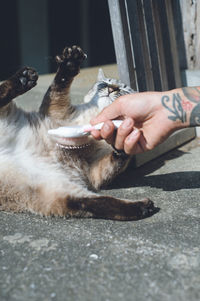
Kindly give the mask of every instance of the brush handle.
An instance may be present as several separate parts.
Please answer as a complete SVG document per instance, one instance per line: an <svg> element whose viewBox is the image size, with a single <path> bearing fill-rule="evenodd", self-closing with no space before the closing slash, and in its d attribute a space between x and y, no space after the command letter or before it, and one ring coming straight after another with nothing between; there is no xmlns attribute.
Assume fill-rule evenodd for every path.
<svg viewBox="0 0 200 301"><path fill-rule="evenodd" d="M101 129L104 124L104 122L97 124L93 126L89 125L83 126L83 132L91 132L93 130L101 130ZM118 127L122 124L123 120L112 120L112 121L115 126L115 128L120 128Z"/></svg>

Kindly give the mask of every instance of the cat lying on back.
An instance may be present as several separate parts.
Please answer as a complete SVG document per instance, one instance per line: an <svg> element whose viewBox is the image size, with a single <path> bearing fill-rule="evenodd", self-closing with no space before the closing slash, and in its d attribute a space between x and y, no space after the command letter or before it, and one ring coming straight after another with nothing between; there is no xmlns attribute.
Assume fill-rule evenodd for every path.
<svg viewBox="0 0 200 301"><path fill-rule="evenodd" d="M63 146L58 144L48 136L48 130L59 126L89 123L90 119L117 97L123 94L130 93L131 89L113 80L100 78L85 98L86 102L82 105L74 106L70 103L70 87L74 77L79 73L81 63L86 56L78 46L64 48L63 54L56 57L58 69L53 82L44 96L39 112L26 112L16 106L12 100L19 95L24 93L35 86L38 78L37 73L31 68L25 67L0 85L0 210L11 210L15 212L29 211L47 216L51 215L79 217L89 217L122 220L136 220L153 214L155 209L152 201L146 199L134 202L97 194L95 191L105 184L111 181L114 177L125 169L129 161L129 157L116 151L103 141L96 141L91 137L86 137L79 139L70 139L65 141Z"/></svg>

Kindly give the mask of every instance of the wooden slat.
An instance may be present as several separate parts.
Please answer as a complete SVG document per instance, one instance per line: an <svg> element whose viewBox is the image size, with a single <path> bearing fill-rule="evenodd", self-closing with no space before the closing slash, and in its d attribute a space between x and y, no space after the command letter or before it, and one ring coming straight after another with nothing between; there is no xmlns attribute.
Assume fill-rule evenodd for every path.
<svg viewBox="0 0 200 301"><path fill-rule="evenodd" d="M145 76L146 72L144 59L144 55L143 46L145 42L142 43L142 38L144 38L144 36L141 32L140 21L139 17L140 11L138 11L137 1L127 0L125 0L127 17L128 18L129 30L130 39L132 44L133 53L136 72L137 82L139 92L140 91L146 91L147 89L146 77Z"/></svg>
<svg viewBox="0 0 200 301"><path fill-rule="evenodd" d="M113 34L115 50L118 68L119 76L122 81L126 84L130 86L135 90L139 90L138 89L137 83L135 75L135 68L134 64L131 44L128 26L128 22L126 14L125 2L120 0L108 0L109 9Z"/></svg>
<svg viewBox="0 0 200 301"><path fill-rule="evenodd" d="M145 68L145 78L146 82L147 90L151 90L150 91L155 89L154 82L154 80L152 72L152 66L150 50L149 45L149 41L148 37L147 28L149 25L147 26L146 18L145 18L143 1L139 0L137 0L138 15L139 23L139 29L141 38L142 52L143 59ZM148 3L149 0L147 0Z"/></svg>
<svg viewBox="0 0 200 301"><path fill-rule="evenodd" d="M172 9L171 0L165 0L166 13L167 17L167 21L168 29L170 34L169 34L171 50L172 55L172 59L174 74L175 83L175 87L181 87L182 83L181 84L181 79L179 63L177 47L176 39L175 34L174 24L173 15Z"/></svg>
<svg viewBox="0 0 200 301"><path fill-rule="evenodd" d="M161 32L162 36L161 36L163 44L164 56L166 68L167 77L168 85L168 89L172 89L176 87L175 72L174 73L173 57L172 48L170 36L170 32L168 26L168 21L167 17L165 1L161 0L156 0L158 1L154 1L155 6L157 6L157 9L159 13L160 24Z"/></svg>
<svg viewBox="0 0 200 301"><path fill-rule="evenodd" d="M154 25L155 35L156 42L158 54L159 65L160 73L160 77L162 88L162 90L168 90L169 86L168 85L168 81L166 67L165 57L163 41L162 35L160 18L157 2L158 1L151 1L152 9L152 13Z"/></svg>
<svg viewBox="0 0 200 301"><path fill-rule="evenodd" d="M188 69L187 58L185 44L184 37L183 18L181 8L181 3L183 3L183 1L180 2L180 0L175 0L171 1L173 17L175 33L176 35L176 40L178 56L180 71L183 70ZM186 79L185 77L184 82L186 84Z"/></svg>
<svg viewBox="0 0 200 301"><path fill-rule="evenodd" d="M159 61L158 48L159 46L157 41L156 40L156 33L154 25L152 9L152 1L150 0L143 0L142 2L143 6L145 22L145 28L148 41L149 55L151 64L151 68L154 86L154 90L159 91L163 90L162 89L161 74L161 70Z"/></svg>

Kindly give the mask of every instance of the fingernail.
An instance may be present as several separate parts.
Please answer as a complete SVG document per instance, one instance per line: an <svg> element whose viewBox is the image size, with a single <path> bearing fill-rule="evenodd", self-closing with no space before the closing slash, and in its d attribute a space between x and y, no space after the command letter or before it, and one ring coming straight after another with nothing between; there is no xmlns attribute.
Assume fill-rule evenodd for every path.
<svg viewBox="0 0 200 301"><path fill-rule="evenodd" d="M125 129L129 128L132 124L132 120L129 118L128 118L124 120L122 126L123 129Z"/></svg>
<svg viewBox="0 0 200 301"><path fill-rule="evenodd" d="M110 127L106 122L103 126L103 130L107 132L111 131L110 130Z"/></svg>
<svg viewBox="0 0 200 301"><path fill-rule="evenodd" d="M131 134L127 137L127 139L129 142L135 139L139 132L139 131L136 127Z"/></svg>

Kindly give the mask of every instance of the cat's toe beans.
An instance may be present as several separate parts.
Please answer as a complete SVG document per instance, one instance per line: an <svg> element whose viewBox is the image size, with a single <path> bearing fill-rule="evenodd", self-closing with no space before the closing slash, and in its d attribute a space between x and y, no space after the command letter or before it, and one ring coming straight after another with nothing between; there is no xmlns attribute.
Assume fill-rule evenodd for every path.
<svg viewBox="0 0 200 301"><path fill-rule="evenodd" d="M32 81L36 81L38 79L38 75L36 71L34 69L30 69L28 70L27 71L27 77Z"/></svg>
<svg viewBox="0 0 200 301"><path fill-rule="evenodd" d="M77 49L76 53L75 54L75 59L81 63L83 60L87 58L87 56L81 49Z"/></svg>
<svg viewBox="0 0 200 301"><path fill-rule="evenodd" d="M84 52L83 51L80 47L76 46L74 46L72 47L73 55L74 59L84 59L85 55L84 57Z"/></svg>
<svg viewBox="0 0 200 301"><path fill-rule="evenodd" d="M36 85L36 81L32 80L31 80L27 82L27 87L30 88L34 87Z"/></svg>
<svg viewBox="0 0 200 301"><path fill-rule="evenodd" d="M71 61L67 61L66 66L69 68L73 68L74 66L73 62Z"/></svg>
<svg viewBox="0 0 200 301"><path fill-rule="evenodd" d="M71 56L72 52L72 48L70 47L66 47L63 51L63 56L65 59L69 59Z"/></svg>
<svg viewBox="0 0 200 301"><path fill-rule="evenodd" d="M26 69L22 72L23 76L27 76L28 73L28 69Z"/></svg>
<svg viewBox="0 0 200 301"><path fill-rule="evenodd" d="M19 81L22 86L22 87L26 92L26 90L31 88L35 86L38 78L38 76L37 72L33 69L29 67L26 67L19 71L18 76Z"/></svg>
<svg viewBox="0 0 200 301"><path fill-rule="evenodd" d="M27 84L27 80L26 77L20 77L19 79L20 83L24 86Z"/></svg>
<svg viewBox="0 0 200 301"><path fill-rule="evenodd" d="M64 59L62 55L57 55L55 58L56 62L59 64L63 63L64 61Z"/></svg>
<svg viewBox="0 0 200 301"><path fill-rule="evenodd" d="M71 47L66 47L63 52L63 57L65 57L65 60L69 60L73 61L74 64L76 62L80 64L87 56L85 55L83 51L79 46L74 45Z"/></svg>
<svg viewBox="0 0 200 301"><path fill-rule="evenodd" d="M66 47L63 51L63 56L62 54L63 58L63 61L71 58L72 50L72 48L70 47Z"/></svg>

